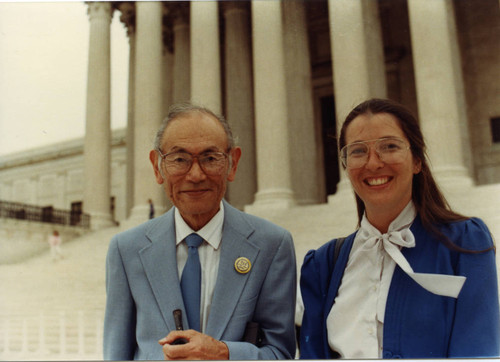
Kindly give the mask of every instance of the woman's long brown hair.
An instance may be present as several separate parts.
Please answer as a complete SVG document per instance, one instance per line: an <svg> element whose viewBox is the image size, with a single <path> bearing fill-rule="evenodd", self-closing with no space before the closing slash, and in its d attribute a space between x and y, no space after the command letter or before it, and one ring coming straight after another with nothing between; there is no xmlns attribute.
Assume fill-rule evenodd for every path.
<svg viewBox="0 0 500 362"><path fill-rule="evenodd" d="M370 99L356 106L347 116L342 126L339 139L339 150L346 145L345 135L347 128L354 119L360 115L386 113L390 114L397 118L400 126L410 143L410 149L414 158L421 162L421 171L413 176L412 191L412 199L424 228L436 236L445 245L452 250L469 253L478 253L493 249L494 247L479 251L465 249L455 244L439 230L438 225L445 225L457 221L467 220L467 217L452 210L437 184L428 165L425 142L416 117L404 106L396 102L385 99ZM358 225L360 224L365 211L365 206L362 200L356 195L358 218Z"/></svg>

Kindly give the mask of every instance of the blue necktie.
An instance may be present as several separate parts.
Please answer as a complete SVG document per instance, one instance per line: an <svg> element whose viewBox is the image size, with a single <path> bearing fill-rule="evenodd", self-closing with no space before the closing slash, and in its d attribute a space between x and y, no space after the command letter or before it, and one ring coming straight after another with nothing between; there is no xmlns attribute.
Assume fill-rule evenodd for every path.
<svg viewBox="0 0 500 362"><path fill-rule="evenodd" d="M201 282L201 267L198 252L198 248L204 240L198 235L192 232L185 240L188 246L188 258L182 273L181 282L181 288L189 326L189 328L200 331L200 316Z"/></svg>

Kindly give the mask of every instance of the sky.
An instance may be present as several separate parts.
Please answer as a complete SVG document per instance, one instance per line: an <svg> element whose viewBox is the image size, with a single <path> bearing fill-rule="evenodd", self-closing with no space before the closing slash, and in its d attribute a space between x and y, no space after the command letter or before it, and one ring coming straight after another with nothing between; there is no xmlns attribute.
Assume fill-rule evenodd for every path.
<svg viewBox="0 0 500 362"><path fill-rule="evenodd" d="M84 136L85 120L89 30L89 23L86 5L82 2L4 2L0 0L0 156ZM119 20L119 12L115 11L111 27L111 119L112 129L126 127L127 109L128 65L128 41L124 26Z"/></svg>

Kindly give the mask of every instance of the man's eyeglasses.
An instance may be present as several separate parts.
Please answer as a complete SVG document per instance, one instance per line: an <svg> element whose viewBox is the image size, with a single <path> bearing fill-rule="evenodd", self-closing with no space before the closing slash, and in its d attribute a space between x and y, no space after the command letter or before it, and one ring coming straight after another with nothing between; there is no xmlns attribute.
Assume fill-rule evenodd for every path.
<svg viewBox="0 0 500 362"><path fill-rule="evenodd" d="M198 159L198 163L205 174L212 176L220 175L224 171L228 154L221 152L206 152L196 156L186 152L174 152L163 154L158 148L157 150L160 156L164 162L165 168L168 174L172 176L180 176L188 173L192 166L194 159Z"/></svg>
<svg viewBox="0 0 500 362"><path fill-rule="evenodd" d="M402 139L395 137L387 137L374 140L354 142L343 147L340 152L340 157L345 168L352 169L360 168L367 164L370 152L370 143L374 143L374 148L380 160L385 163L390 164L395 164L404 162L407 156L410 146Z"/></svg>

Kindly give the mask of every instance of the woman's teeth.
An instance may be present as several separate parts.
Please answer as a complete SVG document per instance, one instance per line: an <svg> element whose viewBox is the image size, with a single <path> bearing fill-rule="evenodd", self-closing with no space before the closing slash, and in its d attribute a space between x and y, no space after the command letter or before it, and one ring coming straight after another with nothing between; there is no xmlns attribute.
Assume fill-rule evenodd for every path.
<svg viewBox="0 0 500 362"><path fill-rule="evenodd" d="M376 186L384 184L388 182L389 180L388 176L383 178L381 178L367 179L366 182L371 186Z"/></svg>

